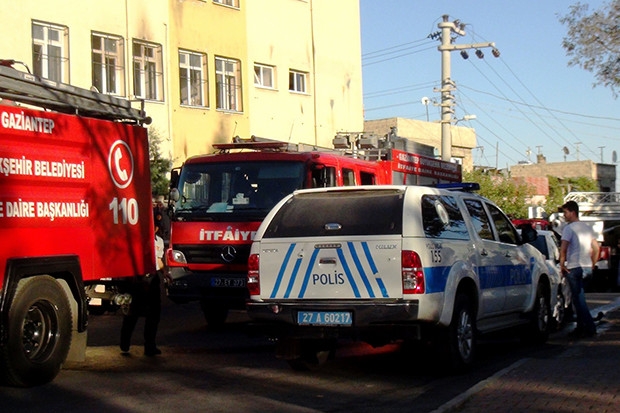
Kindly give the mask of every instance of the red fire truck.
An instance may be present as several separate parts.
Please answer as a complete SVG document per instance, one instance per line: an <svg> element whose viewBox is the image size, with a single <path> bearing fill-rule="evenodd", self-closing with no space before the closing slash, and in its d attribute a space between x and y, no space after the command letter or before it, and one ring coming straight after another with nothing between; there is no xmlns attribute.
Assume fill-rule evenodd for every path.
<svg viewBox="0 0 620 413"><path fill-rule="evenodd" d="M380 139L359 134L349 135L336 135L334 145L346 148L342 150L318 148L307 145L253 138L246 140L236 139L231 143L213 145L218 153L192 157L172 173L170 198L175 203L170 209L172 217L171 234L167 258L170 274L166 288L168 297L174 302L181 303L199 300L208 325L217 327L225 322L230 309L244 309L248 294L246 286L247 262L252 239L259 225L274 205L290 192L302 188L384 184L426 184L461 181L461 168L458 164L446 162L427 156L421 156L397 148L390 135Z"/></svg>
<svg viewBox="0 0 620 413"><path fill-rule="evenodd" d="M0 237L2 244L0 251L0 383L17 386L32 386L52 381L66 360L80 360L85 356L88 299L84 288L103 279L119 280L123 277L146 274L154 271L155 259L147 133L143 125L150 122L142 110L132 108L129 101L43 79L10 67L13 61L0 61Z"/></svg>

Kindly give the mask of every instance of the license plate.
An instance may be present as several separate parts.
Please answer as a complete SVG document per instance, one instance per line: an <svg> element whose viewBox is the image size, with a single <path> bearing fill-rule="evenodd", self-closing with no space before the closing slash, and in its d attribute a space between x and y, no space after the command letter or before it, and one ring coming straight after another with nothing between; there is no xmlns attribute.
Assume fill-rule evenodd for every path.
<svg viewBox="0 0 620 413"><path fill-rule="evenodd" d="M246 285L246 278L225 278L215 277L211 279L211 287L218 287L239 288L244 288Z"/></svg>
<svg viewBox="0 0 620 413"><path fill-rule="evenodd" d="M311 325L334 326L352 326L352 316L351 312L327 311L299 311L297 314L297 321L299 325Z"/></svg>

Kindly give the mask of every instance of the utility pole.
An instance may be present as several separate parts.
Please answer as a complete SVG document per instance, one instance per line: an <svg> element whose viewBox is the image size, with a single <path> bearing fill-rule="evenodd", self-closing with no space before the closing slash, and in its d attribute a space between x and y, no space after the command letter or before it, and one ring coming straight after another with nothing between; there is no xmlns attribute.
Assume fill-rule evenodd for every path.
<svg viewBox="0 0 620 413"><path fill-rule="evenodd" d="M441 63L441 101L440 105L441 109L441 133L442 147L441 145L442 160L447 161L451 161L451 154L452 142L450 130L452 124L454 120L453 116L454 112L454 97L451 93L456 89L456 85L451 79L451 69L450 52L457 50L461 50L461 56L467 60L468 56L466 49L476 49L476 55L479 59L485 56L479 48L492 47L494 56L499 57L500 53L495 47L494 42L457 45L453 44L452 33L461 36L465 35L464 24L457 20L450 22L448 15L442 15L442 21L437 25L441 32L441 45L437 47L441 54L442 58Z"/></svg>

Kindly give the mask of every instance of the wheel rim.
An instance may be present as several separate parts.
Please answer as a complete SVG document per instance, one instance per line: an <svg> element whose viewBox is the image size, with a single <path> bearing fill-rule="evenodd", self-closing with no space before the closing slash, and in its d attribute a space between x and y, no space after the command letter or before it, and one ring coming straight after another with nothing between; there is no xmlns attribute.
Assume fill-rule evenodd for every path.
<svg viewBox="0 0 620 413"><path fill-rule="evenodd" d="M463 359L467 359L471 356L473 343L473 331L470 314L464 311L460 314L458 327L457 328L457 343L459 351Z"/></svg>
<svg viewBox="0 0 620 413"><path fill-rule="evenodd" d="M23 323L22 330L22 343L24 353L29 360L34 361L43 361L48 358L55 348L59 331L58 316L55 307L50 303L45 301L41 301L35 303L29 308Z"/></svg>
<svg viewBox="0 0 620 413"><path fill-rule="evenodd" d="M560 292L557 297L557 301L554 314L556 322L558 323L558 325L563 323L565 315L565 301L563 296Z"/></svg>

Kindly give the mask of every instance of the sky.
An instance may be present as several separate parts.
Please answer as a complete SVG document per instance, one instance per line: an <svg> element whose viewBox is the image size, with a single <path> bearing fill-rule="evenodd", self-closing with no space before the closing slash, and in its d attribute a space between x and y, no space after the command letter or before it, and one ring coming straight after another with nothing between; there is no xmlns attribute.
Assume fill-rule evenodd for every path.
<svg viewBox="0 0 620 413"><path fill-rule="evenodd" d="M459 121L458 125L475 128L478 147L472 151L474 165L507 168L522 162L536 162L537 154L542 154L548 162L584 160L612 164L616 151L616 159L620 159L620 100L614 99L610 89L600 86L593 87L595 79L593 74L577 66L568 67L568 59L561 45L568 29L558 21L577 0L528 0L512 1L490 0L360 0L363 86L365 120L399 117L424 120L435 121L441 119L440 108L432 103L440 101L439 89L441 78L441 54L437 48L442 41L428 38L429 34L437 32L443 15L449 15L449 21L459 20L465 24L465 36L458 36L454 44L467 44L493 42L500 53L499 59L492 56L490 48L481 48L485 58L479 60L471 49L468 60L463 59L458 52L451 52L451 78L457 84L454 119L462 119L467 115L475 115L476 119ZM582 0L593 12L607 2ZM427 107L421 102L425 96L431 101Z"/></svg>

